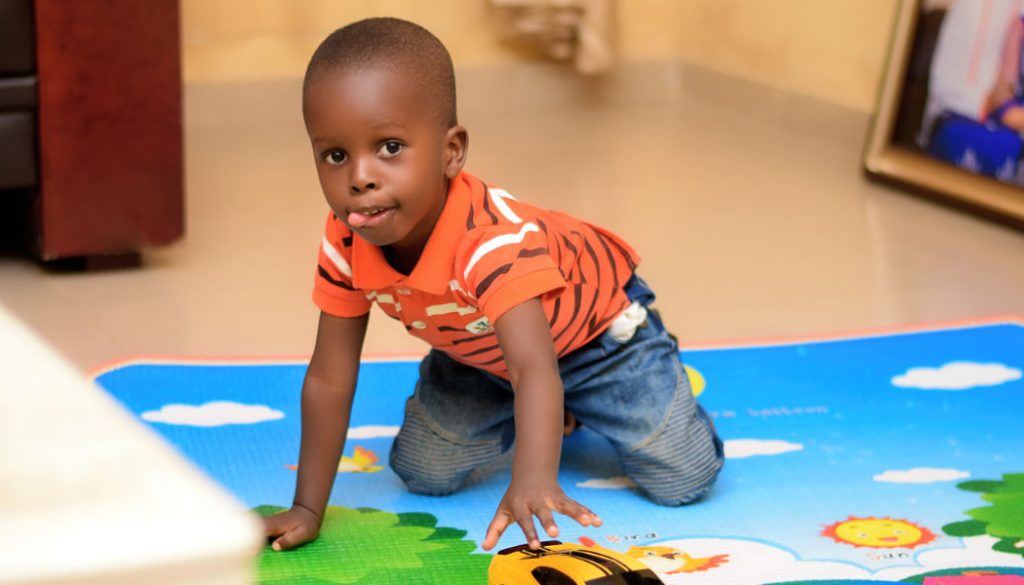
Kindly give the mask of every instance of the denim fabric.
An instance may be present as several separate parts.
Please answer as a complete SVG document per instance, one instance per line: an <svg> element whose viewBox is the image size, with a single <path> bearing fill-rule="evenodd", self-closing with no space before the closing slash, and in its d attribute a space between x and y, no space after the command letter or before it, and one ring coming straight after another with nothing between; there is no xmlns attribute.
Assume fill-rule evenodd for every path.
<svg viewBox="0 0 1024 585"><path fill-rule="evenodd" d="M697 499L708 492L723 464L723 449L710 421L695 399L679 358L677 342L665 329L658 313L649 308L656 295L635 275L626 285L627 296L647 308L647 319L627 342L616 341L607 331L559 361L567 408L585 426L607 438L616 449L625 472L648 498L663 505L680 505ZM511 447L514 441L513 390L507 380L456 362L436 349L422 360L416 392L407 401L405 419L391 452L391 466L413 492L439 495L456 491L475 468L496 458Z"/></svg>

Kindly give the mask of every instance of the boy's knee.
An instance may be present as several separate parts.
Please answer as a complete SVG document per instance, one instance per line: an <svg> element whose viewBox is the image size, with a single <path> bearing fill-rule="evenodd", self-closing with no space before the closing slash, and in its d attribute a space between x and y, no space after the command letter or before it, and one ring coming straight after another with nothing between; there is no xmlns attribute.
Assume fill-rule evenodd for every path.
<svg viewBox="0 0 1024 585"><path fill-rule="evenodd" d="M468 441L459 441L429 419L416 398L412 396L408 403L405 420L393 443L389 459L390 466L412 492L427 495L447 495L461 488L473 470L500 455L503 449L502 439Z"/></svg>
<svg viewBox="0 0 1024 585"><path fill-rule="evenodd" d="M655 448L622 458L627 473L644 495L654 502L666 506L678 506L692 503L704 497L713 486L724 464L724 452L720 438L710 433L706 444L689 444L687 449L677 449Z"/></svg>
<svg viewBox="0 0 1024 585"><path fill-rule="evenodd" d="M425 495L448 495L458 490L464 482L468 473L454 473L435 465L429 465L428 461L422 458L412 457L404 457L398 449L393 448L391 454L389 462L392 470L403 482L410 492Z"/></svg>
<svg viewBox="0 0 1024 585"><path fill-rule="evenodd" d="M712 465L699 469L694 469L668 478L648 478L640 481L634 480L642 494L655 503L664 506L679 506L693 503L705 497L711 489L722 466L721 461L715 461Z"/></svg>

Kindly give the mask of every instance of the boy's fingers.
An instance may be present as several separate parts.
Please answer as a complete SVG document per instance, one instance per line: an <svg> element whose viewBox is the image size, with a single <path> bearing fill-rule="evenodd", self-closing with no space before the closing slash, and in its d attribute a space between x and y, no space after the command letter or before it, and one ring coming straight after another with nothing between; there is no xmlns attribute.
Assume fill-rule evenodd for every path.
<svg viewBox="0 0 1024 585"><path fill-rule="evenodd" d="M308 542L314 538L316 533L309 530L305 527L300 526L283 532L280 537L273 541L272 548L277 551L285 551L293 549Z"/></svg>
<svg viewBox="0 0 1024 585"><path fill-rule="evenodd" d="M264 535L269 537L279 535L282 531L277 518L274 516L263 518Z"/></svg>
<svg viewBox="0 0 1024 585"><path fill-rule="evenodd" d="M294 531L290 531L285 533L274 541L272 544L272 548L276 551L286 551L296 547L299 543Z"/></svg>
<svg viewBox="0 0 1024 585"><path fill-rule="evenodd" d="M489 550L495 546L507 527L510 523L510 517L503 510L499 510L491 522L487 530L484 542L482 546L483 550Z"/></svg>
<svg viewBox="0 0 1024 585"><path fill-rule="evenodd" d="M537 510L535 514L543 527L548 536L553 538L558 536L559 530L550 510L545 506Z"/></svg>
<svg viewBox="0 0 1024 585"><path fill-rule="evenodd" d="M521 528L526 539L530 547L534 549L539 548L540 542L537 536L536 529L533 520L533 514L529 507L524 504L516 506L513 512L514 517Z"/></svg>
<svg viewBox="0 0 1024 585"><path fill-rule="evenodd" d="M265 536L269 539L276 539L276 537L280 537L288 533L290 529L286 526L276 526L271 529L267 529Z"/></svg>
<svg viewBox="0 0 1024 585"><path fill-rule="evenodd" d="M600 526L603 522L593 511L573 500L566 498L558 509L559 512L574 519L583 526Z"/></svg>

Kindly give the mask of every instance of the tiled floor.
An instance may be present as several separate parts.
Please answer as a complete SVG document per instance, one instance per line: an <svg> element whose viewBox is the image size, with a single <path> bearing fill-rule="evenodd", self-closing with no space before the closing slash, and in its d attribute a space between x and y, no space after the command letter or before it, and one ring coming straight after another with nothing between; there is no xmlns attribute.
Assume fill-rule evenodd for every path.
<svg viewBox="0 0 1024 585"><path fill-rule="evenodd" d="M472 135L468 169L524 199L568 211L617 231L631 241L645 258L640 272L656 287L663 316L684 344L831 332L1007 314L1024 315L1024 234L866 181L859 168L868 115L695 70L656 64L626 68L609 80L584 82L561 70L520 67L460 71L460 116ZM27 260L0 256L0 299L83 370L136 355L239 356L299 356L310 352L317 313L308 298L325 206L321 200L298 109L298 79L267 83L202 85L186 87L187 237L177 245L147 252L143 269L88 274L49 274ZM424 346L376 312L366 346L368 354L420 352Z"/></svg>

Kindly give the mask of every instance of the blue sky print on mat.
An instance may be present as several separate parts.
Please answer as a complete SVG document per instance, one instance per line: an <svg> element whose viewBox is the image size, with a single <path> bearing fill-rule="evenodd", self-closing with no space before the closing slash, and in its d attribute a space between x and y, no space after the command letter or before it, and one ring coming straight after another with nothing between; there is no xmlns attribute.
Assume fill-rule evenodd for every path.
<svg viewBox="0 0 1024 585"><path fill-rule="evenodd" d="M565 441L560 478L565 491L597 511L606 523L599 529L582 529L561 518L562 540L575 541L582 536L614 549L661 546L683 551L692 558L726 557L702 572L663 574L667 583L690 583L699 574L701 583L780 582L792 578L897 580L927 571L960 566L1024 567L1022 556L992 551L989 537L953 538L942 532L943 525L966 519L965 511L985 505L977 494L957 488L959 481L993 479L1024 470L1024 327L1014 322L815 342L683 351L684 362L701 373L707 385L699 397L726 443L727 463L712 494L697 505L667 509L648 502L631 488L607 443L584 427ZM291 504L299 444L299 395L305 364L237 365L142 363L123 366L98 376L97 382L248 506ZM506 458L477 476L458 494L440 498L410 495L386 466L389 449L417 375L416 362L370 362L363 363L345 456L352 457L357 446L378 456L381 472L339 474L330 502L347 507L371 507L396 512L428 512L438 517L438 524L468 530L467 538L479 543L510 477ZM888 549L826 535L827 528L852 518L900 520L935 536ZM519 544L523 535L510 527L499 546Z"/></svg>

